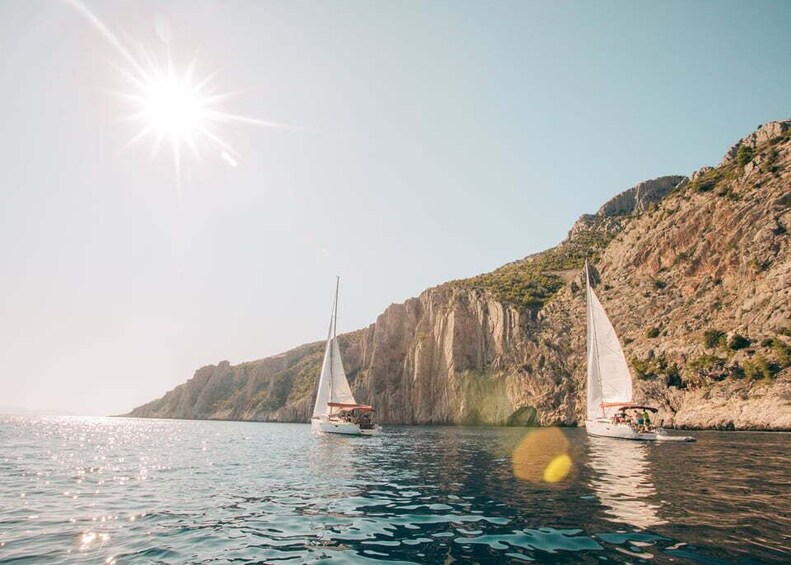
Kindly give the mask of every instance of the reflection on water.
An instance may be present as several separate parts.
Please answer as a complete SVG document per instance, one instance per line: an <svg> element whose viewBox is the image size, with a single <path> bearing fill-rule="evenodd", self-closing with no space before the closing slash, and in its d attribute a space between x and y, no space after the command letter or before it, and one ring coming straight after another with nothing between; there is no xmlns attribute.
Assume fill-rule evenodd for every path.
<svg viewBox="0 0 791 565"><path fill-rule="evenodd" d="M360 563L385 561L411 563L477 562L483 563L560 562L672 562L728 563L749 557L761 562L788 561L791 505L788 471L791 434L698 434L699 442L690 446L648 445L587 437L582 429L534 430L513 428L387 427L380 437L313 436L308 425L170 421L94 418L0 418L0 562L18 559L31 563L179 563L210 562Z"/></svg>
<svg viewBox="0 0 791 565"><path fill-rule="evenodd" d="M606 515L614 522L645 528L665 523L659 516L660 505L657 501L657 492L651 478L651 471L647 451L651 446L641 442L599 437L589 437L589 454L588 463L595 473L590 480L590 484L604 507Z"/></svg>

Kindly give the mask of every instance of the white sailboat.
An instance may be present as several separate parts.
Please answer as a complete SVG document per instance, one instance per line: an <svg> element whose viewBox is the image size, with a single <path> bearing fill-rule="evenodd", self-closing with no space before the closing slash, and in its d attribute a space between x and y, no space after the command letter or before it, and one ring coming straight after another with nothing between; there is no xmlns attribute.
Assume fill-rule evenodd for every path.
<svg viewBox="0 0 791 565"><path fill-rule="evenodd" d="M345 373L337 340L337 314L339 277L336 281L335 302L331 319L315 404L311 423L313 432L319 432L352 435L377 435L381 429L373 420L374 410L371 406L358 404L352 393Z"/></svg>
<svg viewBox="0 0 791 565"><path fill-rule="evenodd" d="M648 412L656 412L655 408L633 402L631 377L625 357L616 333L603 307L591 286L586 261L585 269L587 295L587 401L586 430L589 435L648 441L695 441L691 436L670 436L664 429L655 427L651 424Z"/></svg>

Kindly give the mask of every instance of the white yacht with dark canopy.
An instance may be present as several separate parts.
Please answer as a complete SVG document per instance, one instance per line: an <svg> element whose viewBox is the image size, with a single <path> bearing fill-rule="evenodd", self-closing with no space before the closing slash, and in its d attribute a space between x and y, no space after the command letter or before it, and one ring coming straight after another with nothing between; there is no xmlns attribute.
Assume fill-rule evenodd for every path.
<svg viewBox="0 0 791 565"><path fill-rule="evenodd" d="M351 391L344 369L337 338L337 317L339 278L337 278L333 313L330 320L330 325L311 424L313 432L319 432L352 435L377 435L381 429L374 422L374 410L371 406L358 404Z"/></svg>
<svg viewBox="0 0 791 565"><path fill-rule="evenodd" d="M648 441L694 441L694 438L687 436L671 436L663 429L652 425L649 412L656 413L655 408L633 402L632 387L632 380L625 357L616 333L602 305L591 286L587 261L585 265L587 314L587 405L586 430L589 435Z"/></svg>

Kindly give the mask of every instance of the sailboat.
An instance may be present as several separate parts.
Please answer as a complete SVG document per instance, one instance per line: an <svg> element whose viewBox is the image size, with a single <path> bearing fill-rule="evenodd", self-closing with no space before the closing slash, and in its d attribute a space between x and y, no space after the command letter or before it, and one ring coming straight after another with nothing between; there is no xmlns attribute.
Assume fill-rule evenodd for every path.
<svg viewBox="0 0 791 565"><path fill-rule="evenodd" d="M696 441L691 436L669 436L664 429L652 426L648 412L657 412L655 408L633 402L632 380L625 357L616 333L601 303L590 285L589 271L587 261L585 265L587 314L587 405L586 428L588 435L647 441Z"/></svg>
<svg viewBox="0 0 791 565"><path fill-rule="evenodd" d="M314 432L369 436L379 434L380 428L374 421L374 410L372 406L358 404L351 391L345 372L337 340L337 316L339 281L339 276L336 280L335 299L328 334L311 424Z"/></svg>

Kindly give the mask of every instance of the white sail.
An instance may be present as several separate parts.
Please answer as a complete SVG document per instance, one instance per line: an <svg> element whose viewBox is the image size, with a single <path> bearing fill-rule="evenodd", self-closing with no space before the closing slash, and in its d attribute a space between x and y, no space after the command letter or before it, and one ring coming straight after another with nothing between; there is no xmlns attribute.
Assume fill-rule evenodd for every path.
<svg viewBox="0 0 791 565"><path fill-rule="evenodd" d="M587 374L587 420L608 416L615 410L603 408L602 403L627 403L632 401L632 388L631 377L624 354L614 329L608 318L604 309L587 279L587 322L588 332L587 349L588 353Z"/></svg>
<svg viewBox="0 0 791 565"><path fill-rule="evenodd" d="M319 417L328 414L328 408L327 403L329 402L330 390L330 385L332 378L332 342L335 341L329 336L325 347L325 351L317 393L316 401L314 406L313 417Z"/></svg>
<svg viewBox="0 0 791 565"><path fill-rule="evenodd" d="M350 404L356 404L346 376L336 335L337 319L337 285L336 287L336 295L333 315L330 321L330 329L326 346L313 414L314 418L328 415L331 411L327 403L332 402Z"/></svg>
<svg viewBox="0 0 791 565"><path fill-rule="evenodd" d="M332 382L330 398L330 402L350 404L357 404L351 390L344 369L337 339L333 337L332 344L332 369L331 374Z"/></svg>

